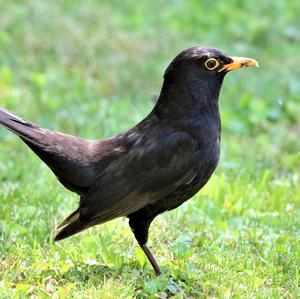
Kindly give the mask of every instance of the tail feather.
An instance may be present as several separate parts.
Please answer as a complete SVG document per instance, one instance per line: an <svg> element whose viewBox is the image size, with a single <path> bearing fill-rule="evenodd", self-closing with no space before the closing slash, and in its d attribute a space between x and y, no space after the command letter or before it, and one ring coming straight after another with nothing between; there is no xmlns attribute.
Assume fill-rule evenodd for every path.
<svg viewBox="0 0 300 299"><path fill-rule="evenodd" d="M32 123L26 121L13 114L6 110L2 108L0 108L0 124L7 128L9 130L16 134L24 140L33 143L38 142L37 138L38 139L40 139L40 134L39 130L40 128L36 125Z"/></svg>
<svg viewBox="0 0 300 299"><path fill-rule="evenodd" d="M0 107L0 126L2 125L9 130L14 133L25 142L36 155L47 164L63 185L70 190L82 195L94 182L96 177L91 167L90 158L92 155L88 152L92 147L89 145L94 142L70 135L52 131L38 126L24 120L4 109Z"/></svg>

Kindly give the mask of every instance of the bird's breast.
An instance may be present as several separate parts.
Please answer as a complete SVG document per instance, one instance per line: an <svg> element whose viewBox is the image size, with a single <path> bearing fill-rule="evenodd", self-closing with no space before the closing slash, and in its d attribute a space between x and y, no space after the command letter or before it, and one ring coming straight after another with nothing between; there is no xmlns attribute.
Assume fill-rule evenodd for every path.
<svg viewBox="0 0 300 299"><path fill-rule="evenodd" d="M220 155L220 122L219 118L205 117L207 118L200 118L191 122L189 127L186 127L190 135L192 135L194 140L197 145L197 148L194 153L194 163L195 169L197 174L192 182L192 183L196 189L200 189L209 179L216 167L219 161Z"/></svg>

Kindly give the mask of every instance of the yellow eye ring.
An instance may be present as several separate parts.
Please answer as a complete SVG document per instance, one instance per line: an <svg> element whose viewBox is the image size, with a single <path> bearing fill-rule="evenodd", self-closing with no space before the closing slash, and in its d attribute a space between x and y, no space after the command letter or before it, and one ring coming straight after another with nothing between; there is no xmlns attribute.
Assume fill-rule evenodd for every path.
<svg viewBox="0 0 300 299"><path fill-rule="evenodd" d="M215 70L219 65L219 63L217 59L213 58L209 58L205 63L205 67L209 70Z"/></svg>

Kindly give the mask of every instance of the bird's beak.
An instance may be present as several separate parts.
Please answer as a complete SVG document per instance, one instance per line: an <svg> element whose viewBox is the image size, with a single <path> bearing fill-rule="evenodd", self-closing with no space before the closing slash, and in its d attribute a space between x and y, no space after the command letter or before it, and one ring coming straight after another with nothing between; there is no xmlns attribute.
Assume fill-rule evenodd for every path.
<svg viewBox="0 0 300 299"><path fill-rule="evenodd" d="M246 67L255 66L259 67L258 62L255 60L250 58L240 57L230 57L232 60L232 62L228 64L226 64L218 71L225 71L223 70L229 71L238 69Z"/></svg>

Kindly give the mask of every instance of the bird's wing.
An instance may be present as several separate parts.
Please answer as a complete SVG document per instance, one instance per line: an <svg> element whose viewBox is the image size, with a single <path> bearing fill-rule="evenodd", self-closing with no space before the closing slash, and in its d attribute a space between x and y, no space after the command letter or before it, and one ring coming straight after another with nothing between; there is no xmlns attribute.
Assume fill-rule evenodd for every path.
<svg viewBox="0 0 300 299"><path fill-rule="evenodd" d="M121 155L118 159L111 163L99 176L96 183L80 201L80 206L76 215L71 217L71 221L63 222L68 225L57 235L56 240L62 239L94 225L99 224L118 217L128 215L150 204L163 198L173 190L182 184L189 182L195 174L193 155L196 145L191 136L183 132L168 132L167 135L160 132L159 137L150 136L138 140L125 155Z"/></svg>

